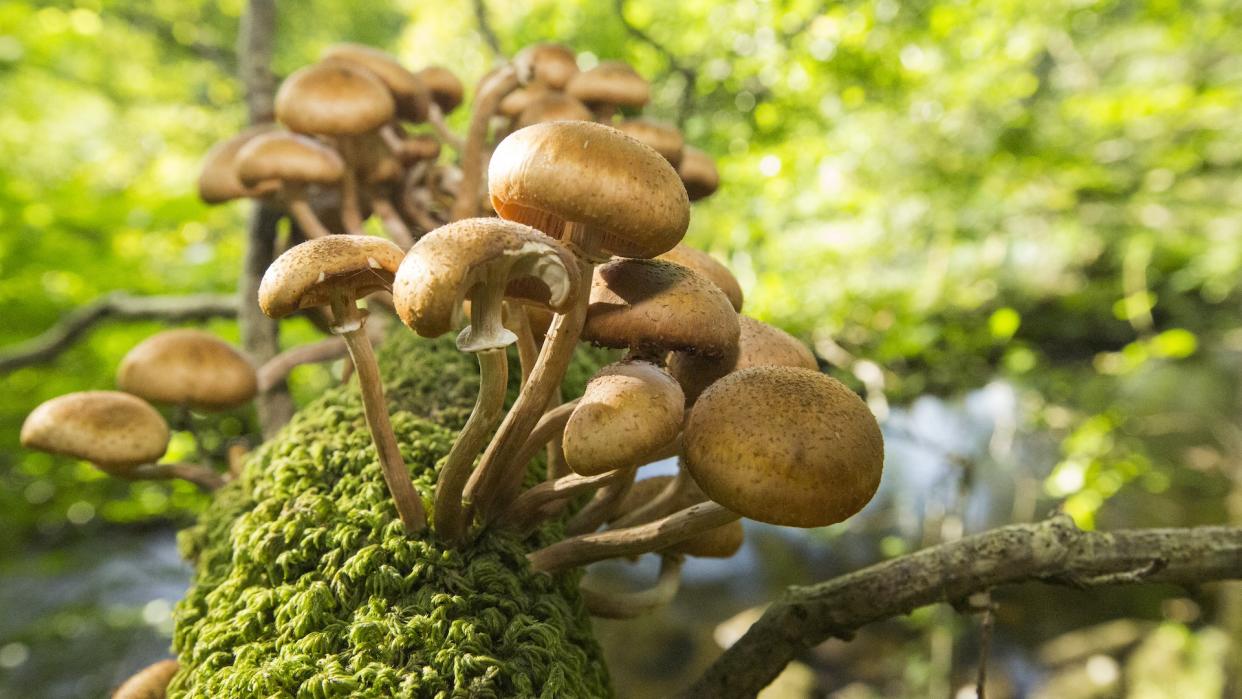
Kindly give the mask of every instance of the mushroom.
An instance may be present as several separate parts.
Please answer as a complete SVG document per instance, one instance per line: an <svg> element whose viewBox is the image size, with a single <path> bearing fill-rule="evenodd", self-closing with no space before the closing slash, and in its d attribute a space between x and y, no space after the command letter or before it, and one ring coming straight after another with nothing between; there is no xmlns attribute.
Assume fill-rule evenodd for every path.
<svg viewBox="0 0 1242 699"><path fill-rule="evenodd" d="M367 314L357 307L357 301L372 292L389 290L403 256L401 249L388 240L370 236L337 235L305 242L290 249L277 258L264 274L259 290L259 305L267 316L280 319L304 308L327 305L333 310L333 331L345 340L358 377L364 412L377 452L383 475L407 533L417 533L425 527L425 515L422 503L412 483L392 430L372 345L364 329Z"/></svg>
<svg viewBox="0 0 1242 699"><path fill-rule="evenodd" d="M516 120L523 111L547 95L556 94L543 85L529 84L517 88L508 93L499 103L497 109L498 114L512 120Z"/></svg>
<svg viewBox="0 0 1242 699"><path fill-rule="evenodd" d="M574 75L579 73L575 54L571 49L563 45L554 43L537 43L525 47L514 56L513 63L519 67L519 72L529 76L529 82L542 85L555 90L563 90Z"/></svg>
<svg viewBox="0 0 1242 699"><path fill-rule="evenodd" d="M636 592L612 592L598 589L588 576L579 583L579 590L586 608L592 616L611 619L631 619L647 614L670 603L679 589L683 557L678 555L663 555L657 581L652 587Z"/></svg>
<svg viewBox="0 0 1242 699"><path fill-rule="evenodd" d="M393 97L396 118L415 123L426 121L432 99L431 92L418 75L408 70L389 54L369 46L353 43L339 43L328 47L322 54L323 62L341 61L358 66L373 73L388 89ZM397 150L392 137L397 135L394 129L381 127L381 135Z"/></svg>
<svg viewBox="0 0 1242 699"><path fill-rule="evenodd" d="M609 127L587 122L553 122L530 126L513 133L498 145L489 170L489 189L494 208L501 218L528 224L568 244L578 255L580 274L584 280L592 274L595 262L616 254L649 258L671 249L685 233L689 215L689 203L672 167L653 150ZM496 504L520 488L522 465L511 460L557 390L580 335L586 314L587 294L581 294L573 309L554 318L534 369L486 452L468 487L487 517L498 515Z"/></svg>
<svg viewBox="0 0 1242 699"><path fill-rule="evenodd" d="M341 182L346 173L345 164L337 153L312 139L294 134L276 131L260 135L252 139L238 151L236 161L238 178L247 187L278 192L290 214L307 237L321 237L329 235L329 231L317 217L307 200L306 189L309 185L319 184L329 185Z"/></svg>
<svg viewBox="0 0 1242 699"><path fill-rule="evenodd" d="M121 361L117 376L118 388L148 401L209 411L224 410L244 405L253 399L257 391L256 370L248 358L232 345L209 333L194 329L176 329L157 333L132 348Z"/></svg>
<svg viewBox="0 0 1242 699"><path fill-rule="evenodd" d="M746 316L738 315L740 331L736 351L716 357L712 357L682 352L674 352L669 359L669 370L681 385L685 392L688 404L693 404L703 390L712 383L732 371L758 366L786 366L818 371L818 364L813 354L799 341L782 330Z"/></svg>
<svg viewBox="0 0 1242 699"><path fill-rule="evenodd" d="M630 136L651 147L667 159L674 168L678 167L682 159L684 144L684 138L680 130L673 125L646 118L626 119L617 124L618 129Z"/></svg>
<svg viewBox="0 0 1242 699"><path fill-rule="evenodd" d="M617 520L617 527L646 523L708 500L706 496L692 480L678 476L667 475L655 476L636 481L618 511L626 514L643 512L641 518L628 521L624 526ZM699 557L730 558L743 546L744 532L739 519L700 534L668 548L665 552ZM677 493L676 497L664 500L657 508L645 508L664 492L671 489ZM680 478L688 482L688 487L676 488L673 483Z"/></svg>
<svg viewBox="0 0 1242 699"><path fill-rule="evenodd" d="M207 467L182 463L156 463L166 452L170 436L168 425L158 411L138 397L118 391L88 391L64 395L42 403L28 415L21 428L20 441L24 447L89 461L106 474L125 479L160 479L179 478L192 482L206 490L212 490L223 484L223 477Z"/></svg>
<svg viewBox="0 0 1242 699"><path fill-rule="evenodd" d="M474 217L479 210L480 191L487 166L487 159L484 149L492 116L496 113L503 98L519 86L519 70L510 63L487 74L480 80L476 93L476 98L460 160L461 179L456 191L457 195L450 213L450 220L454 221Z"/></svg>
<svg viewBox="0 0 1242 699"><path fill-rule="evenodd" d="M244 197L262 197L274 193L279 187L273 183L257 188L246 187L239 178L237 171L237 154L245 145L258 136L272 131L275 127L272 123L249 128L230 138L213 145L204 158L197 183L200 199L208 204L218 204Z"/></svg>
<svg viewBox="0 0 1242 699"><path fill-rule="evenodd" d="M719 175L713 159L705 152L692 146L685 145L678 172L687 191L690 201L698 201L711 195L716 191L719 185Z"/></svg>
<svg viewBox="0 0 1242 699"><path fill-rule="evenodd" d="M506 348L518 339L503 323L503 303L506 295L542 304L561 312L576 302L580 283L577 267L571 254L556 241L528 226L497 219L465 219L439 228L424 236L411 250L397 272L393 290L396 309L403 322L424 337L436 337L454 328L454 314L468 296L470 303L470 324L457 337L457 348L477 355L480 368L480 390L474 410L451 450L438 480L434 511L437 530L446 541L458 543L468 522L462 521L462 493L476 457L501 416L507 380Z"/></svg>
<svg viewBox="0 0 1242 699"><path fill-rule="evenodd" d="M725 294L736 311L740 312L743 305L743 293L737 280L727 267L707 253L693 248L682 242L670 250L660 255L656 259L664 260L684 266L715 283Z"/></svg>
<svg viewBox="0 0 1242 699"><path fill-rule="evenodd" d="M603 367L589 381L581 398L568 419L564 432L564 449L568 465L579 475L590 476L618 469L631 468L642 462L643 457L673 440L681 428L684 397L675 380L664 369L644 361L624 360Z"/></svg>
<svg viewBox="0 0 1242 699"><path fill-rule="evenodd" d="M566 85L565 91L591 108L600 123L610 123L619 107L642 108L650 101L650 84L627 64L620 61L602 61L593 68L575 74Z"/></svg>
<svg viewBox="0 0 1242 699"><path fill-rule="evenodd" d="M462 139L449 130L444 120L445 115L451 112L461 103L464 91L461 81L445 67L432 65L419 70L416 74L429 89L432 101L429 106L427 119L441 139L460 152L463 147Z"/></svg>
<svg viewBox="0 0 1242 699"><path fill-rule="evenodd" d="M517 127L522 128L538 123L554 121L591 121L593 117L589 109L579 101L574 98L559 92L547 92L532 101L521 111L516 120Z"/></svg>
<svg viewBox="0 0 1242 699"><path fill-rule="evenodd" d="M179 669L178 661L172 659L164 659L144 668L129 678L117 688L113 694L111 699L163 699L166 695L167 689L173 677Z"/></svg>

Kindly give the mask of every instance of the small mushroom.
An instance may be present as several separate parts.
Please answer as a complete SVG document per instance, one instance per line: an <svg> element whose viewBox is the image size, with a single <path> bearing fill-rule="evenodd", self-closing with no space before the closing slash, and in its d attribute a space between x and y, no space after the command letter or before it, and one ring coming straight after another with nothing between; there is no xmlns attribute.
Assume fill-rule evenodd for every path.
<svg viewBox="0 0 1242 699"><path fill-rule="evenodd" d="M609 123L620 107L640 109L650 101L650 84L627 64L620 61L602 61L593 68L575 74L566 85L565 91L591 108L601 123Z"/></svg>
<svg viewBox="0 0 1242 699"><path fill-rule="evenodd" d="M591 121L593 116L587 107L574 98L559 92L547 92L527 105L517 117L516 122L517 128L522 128L538 123L557 121Z"/></svg>
<svg viewBox="0 0 1242 699"><path fill-rule="evenodd" d="M743 304L743 293L739 283L729 269L707 253L693 248L683 242L655 258L675 263L688 268L716 284L725 294L736 311L741 312Z"/></svg>
<svg viewBox="0 0 1242 699"><path fill-rule="evenodd" d="M178 662L173 659L164 659L144 668L121 684L112 695L112 699L163 699L166 695L169 684L179 668Z"/></svg>
<svg viewBox="0 0 1242 699"><path fill-rule="evenodd" d="M554 93L542 85L532 84L519 87L508 93L500 102L497 108L498 114L512 120L516 120L523 111L546 96Z"/></svg>
<svg viewBox="0 0 1242 699"><path fill-rule="evenodd" d="M208 204L217 204L245 197L262 197L274 193L279 187L272 183L258 188L247 187L239 178L237 171L237 154L245 145L258 136L265 134L273 130L276 126L269 124L249 128L230 138L213 145L204 158L197 183L200 199Z"/></svg>
<svg viewBox="0 0 1242 699"><path fill-rule="evenodd" d="M515 55L513 61L521 74L527 76L528 82L542 85L555 90L563 90L572 77L579 72L575 54L571 49L563 45L554 43L537 43L525 47Z"/></svg>
<svg viewBox="0 0 1242 699"><path fill-rule="evenodd" d="M117 382L119 388L148 401L209 411L225 410L246 404L253 399L257 391L256 371L250 360L232 345L209 333L194 329L176 329L157 333L132 348L122 360L118 369Z"/></svg>
<svg viewBox="0 0 1242 699"><path fill-rule="evenodd" d="M679 165L683 157L684 138L680 130L676 126L647 118L635 118L621 121L617 126L619 130L654 149L662 156L676 169Z"/></svg>
<svg viewBox="0 0 1242 699"><path fill-rule="evenodd" d="M389 54L369 46L353 43L339 43L328 47L321 55L325 62L340 61L356 65L374 74L390 90L395 106L395 116L400 119L416 123L426 121L432 99L431 92L418 75L408 70Z"/></svg>
<svg viewBox="0 0 1242 699"><path fill-rule="evenodd" d="M621 513L630 513L645 509L644 515L639 519L630 521L628 526L650 522L696 504L706 502L708 498L689 477L681 479L688 483L688 487L677 487L678 476L665 475L651 477L636 481L619 509ZM665 552L700 557L731 558L742 546L744 539L744 531L738 519L669 547ZM665 500L656 508L643 508L655 500L665 491L675 492L676 496Z"/></svg>
<svg viewBox="0 0 1242 699"><path fill-rule="evenodd" d="M564 447L567 463L578 474L588 476L619 469L632 468L641 463L645 456L673 440L681 429L684 397L675 380L662 368L644 361L626 360L608 365L598 371L588 383L582 396L569 418L564 431Z"/></svg>
<svg viewBox="0 0 1242 699"><path fill-rule="evenodd" d="M692 405L707 387L730 372L757 366L786 366L818 371L818 364L813 354L799 341L782 330L746 316L738 315L740 330L736 351L716 357L711 357L681 352L673 352L668 363L670 372L680 383L686 395L688 405Z"/></svg>
<svg viewBox="0 0 1242 699"><path fill-rule="evenodd" d="M307 188L312 185L334 185L341 182L346 173L345 164L335 152L314 140L300 135L277 131L260 135L252 139L239 150L236 157L238 179L247 187L277 191L290 213L307 237L322 237L331 234L314 212L307 200Z"/></svg>
<svg viewBox="0 0 1242 699"><path fill-rule="evenodd" d="M277 258L264 274L259 291L259 303L264 313L273 318L283 318L300 309L326 305L331 306L333 317L332 331L346 341L358 377L365 416L373 438L384 477L407 532L418 533L426 523L423 505L411 481L391 427L380 376L371 343L364 329L366 314L357 307L357 301L372 292L389 290L404 253L391 241L371 236L336 235L305 242L290 249Z"/></svg>
<svg viewBox="0 0 1242 699"><path fill-rule="evenodd" d="M446 68L432 65L419 70L416 74L429 89L432 101L429 106L427 119L442 140L460 152L463 148L462 140L448 128L444 120L445 115L452 112L462 101L464 90L461 81Z"/></svg>
<svg viewBox="0 0 1242 699"><path fill-rule="evenodd" d="M678 172L687 191L690 201L694 202L710 196L719 188L719 175L713 159L706 152L688 145L684 149Z"/></svg>

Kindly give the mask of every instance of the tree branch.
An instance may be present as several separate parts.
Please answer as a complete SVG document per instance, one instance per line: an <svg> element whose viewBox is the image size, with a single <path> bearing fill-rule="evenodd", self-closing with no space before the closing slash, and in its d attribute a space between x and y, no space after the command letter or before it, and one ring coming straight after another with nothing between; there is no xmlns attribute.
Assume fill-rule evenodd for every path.
<svg viewBox="0 0 1242 699"><path fill-rule="evenodd" d="M1242 578L1242 527L1213 527L1123 530L1110 533L1085 532L1076 528L1069 517L1063 515L1037 524L1012 525L903 556L810 587L792 587L682 696L752 697L769 684L796 655L832 637L849 638L857 629L877 621L907 613L919 607L940 602L956 602L994 587L1032 581L1084 588L1143 583L1197 584L1212 581Z"/></svg>
<svg viewBox="0 0 1242 699"><path fill-rule="evenodd" d="M487 44L497 56L503 57L505 55L502 49L497 35L491 25L485 0L473 0L473 7L479 31Z"/></svg>
<svg viewBox="0 0 1242 699"><path fill-rule="evenodd" d="M679 127L684 126L684 122L690 113L698 75L695 69L685 64L668 48L656 40L644 30L631 23L625 15L625 0L614 0L615 13L624 29L635 38L650 47L662 56L668 64L670 72L676 73L682 76L683 82L678 106L677 123Z"/></svg>
<svg viewBox="0 0 1242 699"><path fill-rule="evenodd" d="M51 361L69 348L77 340L95 325L108 319L180 321L220 317L230 317L237 314L238 304L235 296L219 294L201 294L182 296L134 296L124 292L115 292L74 310L40 335L24 342L0 350L0 372L7 372L31 365Z"/></svg>

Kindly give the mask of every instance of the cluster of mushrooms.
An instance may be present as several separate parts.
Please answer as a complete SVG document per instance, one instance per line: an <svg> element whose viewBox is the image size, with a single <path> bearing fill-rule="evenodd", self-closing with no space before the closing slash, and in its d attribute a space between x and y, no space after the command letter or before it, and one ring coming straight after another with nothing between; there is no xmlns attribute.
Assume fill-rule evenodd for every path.
<svg viewBox="0 0 1242 699"><path fill-rule="evenodd" d="M674 594L683 556L732 556L742 544L741 517L787 526L816 527L843 521L867 504L879 484L884 449L878 425L865 404L847 387L820 372L811 351L787 333L741 314L742 292L734 276L711 256L682 244L693 200L710 195L719 182L710 157L686 145L676 127L631 115L648 101L650 86L626 64L606 61L580 72L573 51L555 44L534 44L480 80L466 137L454 136L443 118L462 101L462 84L442 67L412 72L381 51L349 44L331 47L320 62L289 75L276 96L277 126L253 129L212 148L200 177L200 193L208 203L250 196L284 209L293 224L288 246L262 277L258 303L271 318L312 313L335 337L310 347L296 348L256 369L237 349L200 331L178 330L157 334L134 349L120 367L120 392L87 392L54 399L32 412L21 433L25 445L85 459L122 478L183 477L210 489L229 477L197 464L158 464L168 443L168 425L147 400L185 409L213 410L245 402L300 363L348 356L387 485L408 535L422 536L429 520L393 434L372 346L386 328L367 319L395 316L424 338L456 331L456 347L477 357L481 379L476 405L440 470L431 513L432 534L446 546L465 547L485 527L529 533L588 493L594 496L568 520L568 537L528 555L534 569L553 573L604 559L658 552L664 564L656 587L627 597L583 591L596 615L628 618L666 602ZM562 379L580 341L626 351L623 358L598 370L579 398L561 396ZM510 345L516 345L521 381L516 401L504 411ZM678 475L635 480L641 465L678 456ZM547 453L547 480L523 490L527 469L538 453Z"/></svg>

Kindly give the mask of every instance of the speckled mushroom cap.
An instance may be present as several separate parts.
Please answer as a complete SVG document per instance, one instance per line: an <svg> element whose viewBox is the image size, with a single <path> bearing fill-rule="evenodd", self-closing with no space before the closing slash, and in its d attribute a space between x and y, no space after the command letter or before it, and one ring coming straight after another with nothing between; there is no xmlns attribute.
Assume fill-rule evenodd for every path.
<svg viewBox="0 0 1242 699"><path fill-rule="evenodd" d="M737 280L728 268L707 253L688 246L683 242L655 258L679 264L692 270L711 281L724 292L736 311L741 311L743 303L743 293Z"/></svg>
<svg viewBox="0 0 1242 699"><path fill-rule="evenodd" d="M818 371L818 363L810 350L797 339L780 329L746 316L738 316L740 331L736 352L719 358L710 358L679 352L672 353L668 361L669 370L682 386L689 403L693 403L706 387L732 371L760 366L783 366Z"/></svg>
<svg viewBox="0 0 1242 699"><path fill-rule="evenodd" d="M618 258L598 267L593 279L587 317L582 335L583 339L605 347L628 348L644 353L678 350L710 356L724 356L735 350L739 333L738 316L722 291L711 282L685 267L667 261Z"/></svg>
<svg viewBox="0 0 1242 699"><path fill-rule="evenodd" d="M251 193L238 177L237 168L237 153L253 139L274 129L274 125L268 124L249 128L230 138L213 145L204 158L197 183L200 199L209 204L216 204L247 196Z"/></svg>
<svg viewBox="0 0 1242 699"><path fill-rule="evenodd" d="M356 65L370 71L389 89L395 104L396 116L406 121L421 122L426 120L428 107L431 102L431 94L428 88L418 76L404 67L390 54L368 46L354 43L338 43L327 48L322 55L325 62L342 61Z"/></svg>
<svg viewBox="0 0 1242 699"><path fill-rule="evenodd" d="M563 93L557 92L546 92L528 105L517 117L517 127L521 128L535 124L554 121L593 121L593 116L589 109L579 101Z"/></svg>
<svg viewBox="0 0 1242 699"><path fill-rule="evenodd" d="M805 369L767 366L741 370L725 376L706 390L692 409L685 428L683 464L700 487L713 500L745 517L778 525L818 528L845 520L863 508L879 486L883 463L883 442L879 426L864 402L843 384L823 374Z"/></svg>
<svg viewBox="0 0 1242 699"><path fill-rule="evenodd" d="M275 100L275 112L277 119L291 130L301 133L324 135L357 135L374 130L394 119L396 108L392 95L382 81L369 71L340 61L307 66L296 71L286 78L278 90Z"/></svg>
<svg viewBox="0 0 1242 699"><path fill-rule="evenodd" d="M336 152L311 138L288 132L274 131L254 137L239 150L236 157L236 168L239 180L246 186L254 186L267 181L276 180L287 182L329 184L337 182L343 177L345 168L344 162Z"/></svg>
<svg viewBox="0 0 1242 699"><path fill-rule="evenodd" d="M672 125L646 118L626 119L617 124L618 129L652 148L662 155L675 168L681 163L684 144L684 138L680 130Z"/></svg>
<svg viewBox="0 0 1242 699"><path fill-rule="evenodd" d="M511 118L516 118L529 106L551 92L547 87L537 84L533 84L516 88L503 97L497 107L497 111L500 115Z"/></svg>
<svg viewBox="0 0 1242 699"><path fill-rule="evenodd" d="M521 74L528 76L530 81L558 90L563 89L573 76L579 72L574 52L564 45L552 43L539 43L525 47L514 57L513 62Z"/></svg>
<svg viewBox="0 0 1242 699"><path fill-rule="evenodd" d="M464 88L461 82L451 71L441 66L431 65L420 70L415 73L430 90L432 100L447 114L461 104L464 94Z"/></svg>
<svg viewBox="0 0 1242 699"><path fill-rule="evenodd" d="M551 233L548 219L580 223L601 236L604 253L629 257L652 257L672 248L684 236L689 220L689 202L674 169L654 150L610 127L590 122L560 121L532 125L509 134L496 148L489 166L489 190L494 209L503 218L526 223Z"/></svg>
<svg viewBox="0 0 1242 699"><path fill-rule="evenodd" d="M589 105L606 104L624 107L639 108L644 106L650 101L650 84L629 65L620 61L602 61L596 67L575 74L566 85L565 91L572 96Z"/></svg>
<svg viewBox="0 0 1242 699"><path fill-rule="evenodd" d="M681 161L678 167L678 172L687 191L690 201L697 201L713 194L719 186L719 175L713 159L706 152L688 145L684 147Z"/></svg>
<svg viewBox="0 0 1242 699"><path fill-rule="evenodd" d="M701 557L728 558L737 553L744 541L744 530L740 520L735 520L663 550L666 552ZM673 481L674 476L664 475L641 479L634 483L619 509L622 514L632 511L652 500ZM685 488L665 506L634 524L641 524L664 517L691 506L708 501L707 497L692 480L688 480Z"/></svg>
<svg viewBox="0 0 1242 699"><path fill-rule="evenodd" d="M358 235L334 235L307 241L291 248L278 257L263 275L259 290L259 305L267 316L280 319L302 308L331 304L331 293L343 291L355 299L377 291L390 289L395 274L405 253L391 241L374 236Z"/></svg>
<svg viewBox="0 0 1242 699"><path fill-rule="evenodd" d="M111 699L163 699L166 695L168 686L179 668L178 661L171 659L165 659L157 662L144 668L121 684L113 694Z"/></svg>
<svg viewBox="0 0 1242 699"><path fill-rule="evenodd" d="M168 425L154 408L138 397L117 391L89 391L68 394L44 402L28 415L21 428L20 439L24 447L86 460L111 473L122 475L134 467L158 461L165 452L170 438Z"/></svg>
<svg viewBox="0 0 1242 699"><path fill-rule="evenodd" d="M424 337L437 337L454 328L454 316L471 289L495 273L507 280L505 295L560 311L567 310L577 296L581 283L576 263L571 253L555 240L528 226L495 218L473 218L450 223L426 234L409 251L396 274L393 290L395 308L404 323ZM472 338L468 327L458 342L460 350L473 352L506 346L516 339L511 333L494 345L487 337Z"/></svg>
<svg viewBox="0 0 1242 699"><path fill-rule="evenodd" d="M250 361L232 345L209 333L194 329L176 329L158 333L139 343L126 354L118 367L117 384L122 390L152 402L188 406L204 410L221 410L239 406L252 400L257 391L256 371Z"/></svg>
<svg viewBox="0 0 1242 699"><path fill-rule="evenodd" d="M671 442L680 431L684 408L684 396L676 381L662 368L645 361L622 361L605 366L593 376L565 426L563 444L566 462L576 473L588 476L641 465L645 457Z"/></svg>

